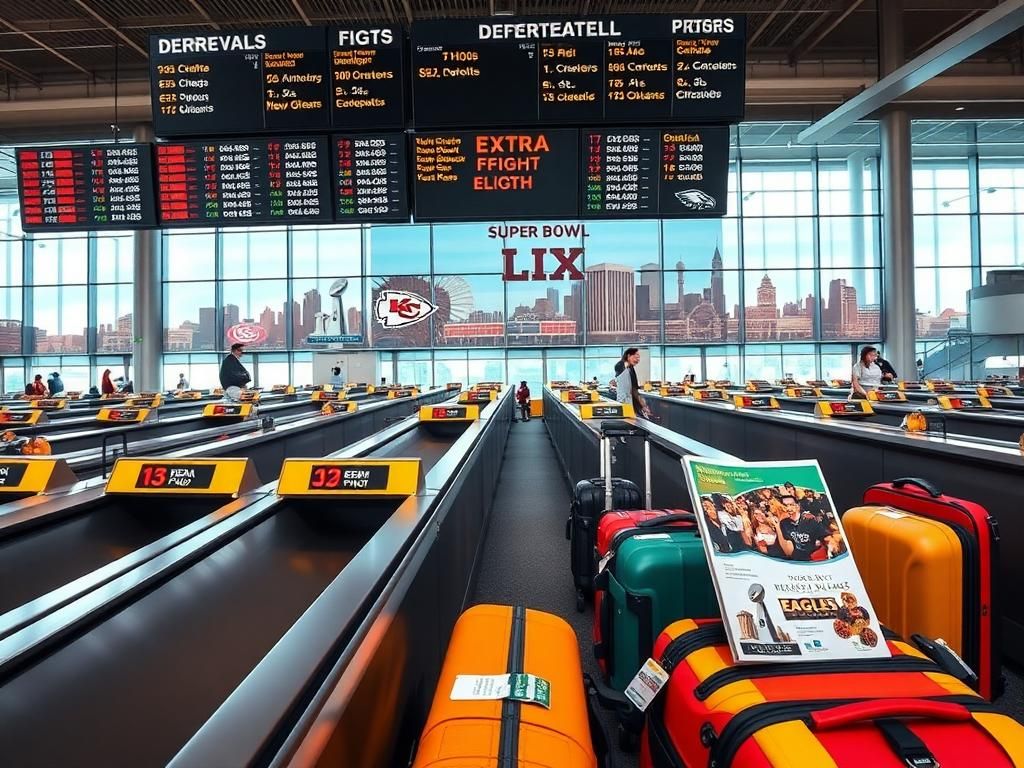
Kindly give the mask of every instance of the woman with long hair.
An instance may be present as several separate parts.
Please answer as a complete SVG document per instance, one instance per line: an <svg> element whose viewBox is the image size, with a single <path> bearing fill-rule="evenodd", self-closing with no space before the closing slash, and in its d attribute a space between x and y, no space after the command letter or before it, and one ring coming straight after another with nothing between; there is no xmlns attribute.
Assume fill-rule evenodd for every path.
<svg viewBox="0 0 1024 768"><path fill-rule="evenodd" d="M849 399L868 399L868 392L876 390L881 386L882 378L882 371L876 361L879 357L878 350L872 346L866 346L861 350L858 362L853 367L851 381L851 390Z"/></svg>

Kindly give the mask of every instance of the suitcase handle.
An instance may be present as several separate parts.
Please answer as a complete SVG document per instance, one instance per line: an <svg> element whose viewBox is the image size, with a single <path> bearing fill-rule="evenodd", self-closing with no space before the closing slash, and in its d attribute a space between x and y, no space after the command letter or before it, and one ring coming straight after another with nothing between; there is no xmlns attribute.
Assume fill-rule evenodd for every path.
<svg viewBox="0 0 1024 768"><path fill-rule="evenodd" d="M613 437L623 437L642 436L647 434L646 430L641 426L621 420L603 420L600 426L602 436L606 438Z"/></svg>
<svg viewBox="0 0 1024 768"><path fill-rule="evenodd" d="M642 521L636 524L636 528L644 528L655 527L669 523L682 522L696 523L696 519L693 513L687 512L682 512L662 516Z"/></svg>
<svg viewBox="0 0 1024 768"><path fill-rule="evenodd" d="M961 704L909 698L892 698L853 703L812 712L810 716L813 729L821 731L838 728L862 722L886 718L914 717L947 721L966 721L972 719L971 712Z"/></svg>
<svg viewBox="0 0 1024 768"><path fill-rule="evenodd" d="M934 484L927 480L921 478L905 477L892 481L893 488L902 488L906 486L915 486L923 490L933 498L938 498L942 496L942 491Z"/></svg>

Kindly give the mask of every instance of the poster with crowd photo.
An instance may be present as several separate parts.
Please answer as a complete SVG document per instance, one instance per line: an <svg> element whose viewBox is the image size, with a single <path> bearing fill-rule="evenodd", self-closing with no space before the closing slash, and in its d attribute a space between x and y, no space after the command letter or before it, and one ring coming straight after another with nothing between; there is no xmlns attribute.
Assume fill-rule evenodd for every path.
<svg viewBox="0 0 1024 768"><path fill-rule="evenodd" d="M734 657L738 662L797 661L854 659L891 656L850 549L817 461L767 462L715 461L685 456L683 464L715 586Z"/></svg>

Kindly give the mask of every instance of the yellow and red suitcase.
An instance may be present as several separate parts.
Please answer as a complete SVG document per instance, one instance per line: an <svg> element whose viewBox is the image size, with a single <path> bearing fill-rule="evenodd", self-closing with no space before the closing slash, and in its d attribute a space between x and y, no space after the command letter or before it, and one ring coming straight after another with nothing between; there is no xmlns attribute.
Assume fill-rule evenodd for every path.
<svg viewBox="0 0 1024 768"><path fill-rule="evenodd" d="M915 634L942 639L977 673L976 690L990 700L1000 696L1003 686L998 625L1000 618L995 576L998 566L999 535L995 520L979 504L945 495L926 480L905 478L869 487L864 496L864 506L851 509L843 515L843 524L880 622L908 639Z"/></svg>
<svg viewBox="0 0 1024 768"><path fill-rule="evenodd" d="M585 692L577 639L573 630L561 617L519 607L479 604L465 611L455 626L428 719L421 737L413 768L596 768L599 764L591 734L591 716ZM527 673L550 681L550 707L510 700L454 700L450 698L457 675L497 675ZM605 752L603 736L597 728L598 752Z"/></svg>
<svg viewBox="0 0 1024 768"><path fill-rule="evenodd" d="M955 670L958 664L940 651L937 663L899 639L887 639L892 658L855 659L784 664L770 663L735 664L721 620L685 620L669 626L656 641L654 656L671 677L647 710L647 724L641 746L640 768L903 768L1024 768L1024 726L1002 713L946 670Z"/></svg>

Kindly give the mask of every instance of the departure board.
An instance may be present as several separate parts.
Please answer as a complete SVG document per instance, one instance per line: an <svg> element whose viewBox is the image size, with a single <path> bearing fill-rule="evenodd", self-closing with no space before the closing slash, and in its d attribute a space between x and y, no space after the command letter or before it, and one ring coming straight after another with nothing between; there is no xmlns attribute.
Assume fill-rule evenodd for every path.
<svg viewBox="0 0 1024 768"><path fill-rule="evenodd" d="M447 19L415 22L412 27L411 58L414 124L418 127L517 125L544 123L620 123L675 120L691 123L739 122L744 112L746 27L743 15L704 15L698 16L636 15L556 19L551 17L474 20Z"/></svg>
<svg viewBox="0 0 1024 768"><path fill-rule="evenodd" d="M340 222L385 221L409 221L409 209L407 182L406 144L404 132L382 134L348 134L333 137L333 165L335 184L335 221Z"/></svg>
<svg viewBox="0 0 1024 768"><path fill-rule="evenodd" d="M598 129L582 131L582 164L581 213L584 217L605 218L632 217L709 217L726 215L727 208L729 129L724 126L699 126L686 128Z"/></svg>
<svg viewBox="0 0 1024 768"><path fill-rule="evenodd" d="M161 226L190 225L194 226L321 223L333 221L326 137L296 137L157 144L157 173L159 216Z"/></svg>
<svg viewBox="0 0 1024 768"><path fill-rule="evenodd" d="M150 144L125 143L78 146L21 148L16 150L22 227L25 232L154 228L156 224Z"/></svg>
<svg viewBox="0 0 1024 768"><path fill-rule="evenodd" d="M521 131L513 133L461 132L441 133L417 133L412 136L412 152L415 218L419 221L485 220L526 217L553 218L578 215L579 131L574 129L554 129L545 131Z"/></svg>
<svg viewBox="0 0 1024 768"><path fill-rule="evenodd" d="M154 131L158 137L183 136L241 135L266 132L404 128L404 39L398 27L359 27L276 27L246 32L211 32L203 34L159 34L150 37L151 90Z"/></svg>

